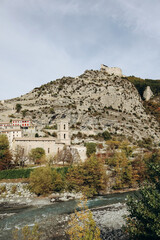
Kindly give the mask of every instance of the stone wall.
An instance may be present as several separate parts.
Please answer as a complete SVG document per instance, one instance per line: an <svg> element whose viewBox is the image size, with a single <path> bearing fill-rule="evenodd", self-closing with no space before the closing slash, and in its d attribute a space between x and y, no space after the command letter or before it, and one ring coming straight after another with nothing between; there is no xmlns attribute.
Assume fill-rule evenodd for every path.
<svg viewBox="0 0 160 240"><path fill-rule="evenodd" d="M109 67L105 65L101 64L101 69L102 71L106 71L109 75L112 75L113 74L117 76L122 76L122 70L120 68L116 67Z"/></svg>

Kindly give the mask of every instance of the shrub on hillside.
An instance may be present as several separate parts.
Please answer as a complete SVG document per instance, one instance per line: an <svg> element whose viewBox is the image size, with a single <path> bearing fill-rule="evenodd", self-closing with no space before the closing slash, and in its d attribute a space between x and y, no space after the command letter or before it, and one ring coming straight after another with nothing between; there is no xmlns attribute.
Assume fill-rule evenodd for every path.
<svg viewBox="0 0 160 240"><path fill-rule="evenodd" d="M102 134L103 137L105 141L112 139L111 138L111 136L109 132L108 131L104 131Z"/></svg>
<svg viewBox="0 0 160 240"><path fill-rule="evenodd" d="M89 157L94 153L96 152L96 143L90 142L86 143L85 145L87 149L86 153L87 155L87 157Z"/></svg>

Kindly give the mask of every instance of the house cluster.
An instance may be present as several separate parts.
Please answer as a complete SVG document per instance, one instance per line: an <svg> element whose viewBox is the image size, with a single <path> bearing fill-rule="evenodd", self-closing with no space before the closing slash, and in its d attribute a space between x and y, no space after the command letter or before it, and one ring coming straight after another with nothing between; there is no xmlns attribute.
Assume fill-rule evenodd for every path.
<svg viewBox="0 0 160 240"><path fill-rule="evenodd" d="M13 152L14 153L18 147L22 148L25 155L27 156L31 150L31 149L39 147L43 148L45 151L46 155L49 155L54 156L59 152L66 146L70 149L72 153L78 153L79 156L82 162L86 159L86 147L77 145L71 145L69 130L69 128L68 119L61 119L57 121L57 136L56 138L52 137L35 137L36 132L35 128L30 120L24 120L16 119L9 123L5 123L1 122L0 125L0 134L6 134L8 138L10 146L10 147Z"/></svg>

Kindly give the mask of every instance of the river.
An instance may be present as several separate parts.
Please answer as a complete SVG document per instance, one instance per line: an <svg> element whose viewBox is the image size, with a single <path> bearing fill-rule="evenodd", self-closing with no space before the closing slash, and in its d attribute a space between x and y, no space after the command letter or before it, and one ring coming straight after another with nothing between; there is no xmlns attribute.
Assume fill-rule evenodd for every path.
<svg viewBox="0 0 160 240"><path fill-rule="evenodd" d="M6 208L1 205L0 212L0 240L12 240L12 231L14 227L21 228L25 225L34 226L32 225L36 222L39 224L43 225L43 228L50 228L51 224L55 233L54 225L56 227L55 220L59 217L61 217L57 220L60 224L68 220L67 214L74 212L76 208L77 204L77 200L72 200L67 202L56 202L50 205L40 206L42 207L34 206L20 206L22 205ZM130 192L126 193L109 194L104 196L98 196L92 199L88 200L88 208L102 208L107 206L111 206L115 204L121 203L125 203L128 195L133 195L135 192ZM63 220L61 219L63 215Z"/></svg>

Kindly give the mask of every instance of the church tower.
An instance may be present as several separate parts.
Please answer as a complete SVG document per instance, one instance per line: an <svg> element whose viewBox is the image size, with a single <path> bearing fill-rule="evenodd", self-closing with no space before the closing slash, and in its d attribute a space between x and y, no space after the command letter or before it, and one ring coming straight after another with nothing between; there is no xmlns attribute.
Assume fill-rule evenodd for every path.
<svg viewBox="0 0 160 240"><path fill-rule="evenodd" d="M57 143L63 143L67 145L70 145L69 129L68 123L70 121L66 118L62 119L60 119L57 123Z"/></svg>

